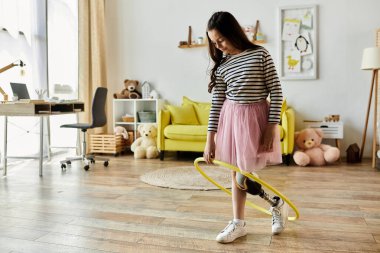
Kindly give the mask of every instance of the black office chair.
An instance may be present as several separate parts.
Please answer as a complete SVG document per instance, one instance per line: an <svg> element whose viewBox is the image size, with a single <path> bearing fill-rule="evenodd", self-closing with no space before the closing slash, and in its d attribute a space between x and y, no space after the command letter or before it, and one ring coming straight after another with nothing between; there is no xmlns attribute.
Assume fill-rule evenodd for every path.
<svg viewBox="0 0 380 253"><path fill-rule="evenodd" d="M85 163L84 168L86 171L90 168L89 163L95 163L95 160L99 160L104 161L104 166L107 167L109 163L109 159L105 158L96 157L92 155L85 155L86 149L86 133L88 129L104 126L107 122L105 109L107 94L107 88L102 87L98 87L95 92L95 94L92 103L92 123L90 124L86 123L82 123L70 124L61 125L62 128L74 128L79 129L83 132L82 153L80 156L74 157L69 157L62 161L60 161L62 170L66 170L66 164L71 166L71 162L77 160L81 160Z"/></svg>

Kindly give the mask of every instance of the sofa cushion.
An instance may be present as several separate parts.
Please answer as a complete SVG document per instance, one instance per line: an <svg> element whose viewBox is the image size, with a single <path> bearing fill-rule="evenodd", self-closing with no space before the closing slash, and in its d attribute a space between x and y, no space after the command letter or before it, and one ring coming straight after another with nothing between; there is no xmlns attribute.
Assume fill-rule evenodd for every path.
<svg viewBox="0 0 380 253"><path fill-rule="evenodd" d="M192 105L190 104L186 104L188 105L178 106L170 105L166 105L167 109L170 111L172 124L177 125L199 125L199 123L194 109Z"/></svg>
<svg viewBox="0 0 380 253"><path fill-rule="evenodd" d="M208 125L209 115L211 107L211 103L203 102L197 102L192 100L185 96L183 96L182 103L182 105L190 104L194 107L197 117L198 120L201 125Z"/></svg>
<svg viewBox="0 0 380 253"><path fill-rule="evenodd" d="M164 136L169 139L179 140L194 141L206 141L207 133L207 125L169 125L165 127L164 132Z"/></svg>

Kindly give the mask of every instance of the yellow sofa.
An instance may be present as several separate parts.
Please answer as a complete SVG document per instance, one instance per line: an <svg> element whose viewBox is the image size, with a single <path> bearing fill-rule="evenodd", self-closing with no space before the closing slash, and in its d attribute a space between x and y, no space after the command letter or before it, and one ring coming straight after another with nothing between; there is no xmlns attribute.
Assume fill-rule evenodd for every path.
<svg viewBox="0 0 380 253"><path fill-rule="evenodd" d="M184 114L185 110L181 111L181 110L176 111L175 109L180 109L168 106L164 109L160 110L158 120L157 146L160 152L160 159L163 160L165 151L180 151L203 152L205 146L207 134L209 112L211 105L210 103L196 102L184 96L182 100L182 107L188 106L193 108L193 114L189 113L186 115L176 115L179 114ZM187 121L193 121L193 124L181 124L181 122L176 122L178 117L183 116L187 118L193 118ZM195 114L196 120L193 119Z"/></svg>
<svg viewBox="0 0 380 253"><path fill-rule="evenodd" d="M166 109L159 110L157 143L160 154L160 159L163 160L165 151L180 151L203 152L206 141L208 122L208 118L211 105L208 103L194 101L186 97L183 96L182 107L177 107L168 105ZM294 110L287 106L285 99L282 107L280 128L282 149L282 153L284 156L284 162L289 165L294 146L294 127L295 121ZM189 106L193 106L193 112L189 111Z"/></svg>
<svg viewBox="0 0 380 253"><path fill-rule="evenodd" d="M295 122L295 113L293 108L287 106L287 103L285 99L284 99L281 112L279 128L280 128L281 148L282 148L283 162L287 165L289 165L291 161L292 155L294 148L294 144Z"/></svg>

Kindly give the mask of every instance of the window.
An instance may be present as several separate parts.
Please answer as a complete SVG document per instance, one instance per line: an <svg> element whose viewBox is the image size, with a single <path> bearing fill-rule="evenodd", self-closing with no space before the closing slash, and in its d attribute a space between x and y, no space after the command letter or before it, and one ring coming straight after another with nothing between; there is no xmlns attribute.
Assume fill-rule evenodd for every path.
<svg viewBox="0 0 380 253"><path fill-rule="evenodd" d="M49 93L50 97L55 97L59 99L78 99L78 5L77 0L47 0L48 12L47 22L48 32L48 62L49 84ZM64 124L77 122L76 115L70 114L71 115L50 116L51 142L52 147L71 147L75 146L76 140L76 129L61 128L59 126Z"/></svg>
<svg viewBox="0 0 380 253"><path fill-rule="evenodd" d="M0 18L0 49L0 66L2 67L21 59L26 65L24 75L20 75L20 68L14 67L0 74L0 84L7 94L9 94L9 98L12 99L13 94L10 88L10 82L17 82L26 83L32 99L37 99L36 89L46 88L47 78L46 26L42 25L46 23L46 1L36 1L0 0ZM34 155L38 149L39 131L39 122L38 118L32 117L9 117L8 122L8 156L27 156ZM37 148L33 145L19 145L23 143L36 143ZM3 131L3 124L1 124L0 131ZM1 135L1 141L3 142L3 135Z"/></svg>
<svg viewBox="0 0 380 253"><path fill-rule="evenodd" d="M0 85L12 100L12 92L10 88L10 82L26 83L32 99L37 99L36 89L45 89L50 98L55 96L59 99L78 99L78 4L76 0L29 0L25 1L15 0L0 0L0 68L20 59L26 64L25 75L20 75L20 70L17 66L0 74ZM35 117L8 117L8 156L33 156L37 153L39 140L39 120ZM76 142L76 131L63 131L58 127L64 123L76 123L76 115L50 116L51 142L52 146L69 146L74 147ZM0 132L3 133L3 118L0 122ZM22 143L35 143L35 145L19 145ZM3 134L0 134L0 140L3 144ZM0 100L4 99L0 95ZM45 134L45 144L47 139Z"/></svg>

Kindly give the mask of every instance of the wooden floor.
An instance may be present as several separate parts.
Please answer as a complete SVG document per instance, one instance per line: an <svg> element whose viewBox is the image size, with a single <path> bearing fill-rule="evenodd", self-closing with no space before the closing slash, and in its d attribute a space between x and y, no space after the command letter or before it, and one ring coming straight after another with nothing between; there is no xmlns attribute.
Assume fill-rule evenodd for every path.
<svg viewBox="0 0 380 253"><path fill-rule="evenodd" d="M272 166L260 172L261 178L269 182L289 197L299 209L301 214L300 220L288 223L286 230L279 236L271 236L271 218L248 207L246 211L249 235L231 244L223 245L214 241L215 237L231 218L231 210L230 197L221 191L200 191L178 190L154 187L140 182L139 176L148 171L181 165L192 165L193 156L169 157L163 162L156 160L134 160L131 155L117 157L112 157L109 168L104 168L101 163L97 163L87 173L76 163L65 172L61 172L57 156L50 162L45 163L44 175L41 179L38 175L37 161L22 162L16 166L10 166L8 176L0 178L0 252L28 253L67 252L181 252L372 252L380 252L380 172L370 168L369 162L353 165L349 165L344 162L337 166L322 167Z"/></svg>

